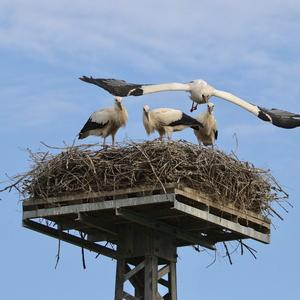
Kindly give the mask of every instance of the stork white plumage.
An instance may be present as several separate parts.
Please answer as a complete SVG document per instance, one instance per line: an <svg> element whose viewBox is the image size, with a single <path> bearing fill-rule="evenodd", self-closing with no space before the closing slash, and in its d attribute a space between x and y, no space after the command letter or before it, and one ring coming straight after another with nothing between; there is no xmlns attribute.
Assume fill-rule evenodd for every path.
<svg viewBox="0 0 300 300"><path fill-rule="evenodd" d="M186 128L191 127L202 127L202 124L198 121L179 110L168 108L160 108L150 111L149 105L145 105L143 109L143 121L145 129L148 135L149 135L155 131L159 132L160 137L160 141L166 135L168 139L171 139L171 136L174 131L180 131Z"/></svg>
<svg viewBox="0 0 300 300"><path fill-rule="evenodd" d="M119 128L126 125L128 118L128 114L126 108L123 106L121 97L115 96L115 102L114 107L106 108L95 111L90 117L81 130L79 134L79 139L83 139L91 135L100 136L104 138L103 142L103 146L105 146L105 142L106 138L110 135L112 136L112 144L114 147L115 141L115 136Z"/></svg>
<svg viewBox="0 0 300 300"><path fill-rule="evenodd" d="M194 133L200 145L202 143L206 146L210 145L213 146L218 136L217 123L215 118L213 114L214 110L214 104L210 102L207 105L207 111L204 112L199 115L196 119L203 124L203 128L196 128L194 129Z"/></svg>
<svg viewBox="0 0 300 300"><path fill-rule="evenodd" d="M207 103L209 99L213 96L226 100L239 106L253 114L262 120L269 122L276 126L283 128L294 128L300 126L300 114L297 114L274 108L270 109L264 108L250 103L230 93L213 88L203 80L194 80L188 83L177 83L151 84L136 84L128 83L123 80L94 78L83 76L80 79L86 82L94 84L106 90L113 95L125 97L128 96L139 96L152 93L167 91L184 91L188 92L193 103L191 111L197 109L197 105L200 104Z"/></svg>

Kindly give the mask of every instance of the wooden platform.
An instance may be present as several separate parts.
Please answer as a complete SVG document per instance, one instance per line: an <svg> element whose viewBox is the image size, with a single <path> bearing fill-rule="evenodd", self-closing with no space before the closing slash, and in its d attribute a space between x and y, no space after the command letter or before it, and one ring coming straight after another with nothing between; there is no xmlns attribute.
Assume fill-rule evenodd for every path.
<svg viewBox="0 0 300 300"><path fill-rule="evenodd" d="M117 229L120 224L136 223L149 228L155 228L160 231L174 235L177 246L193 245L197 244L212 249L217 242L250 238L265 243L270 243L270 221L263 217L250 211L242 211L231 205L220 205L201 192L182 186L168 185L165 190L161 188L143 187L107 192L71 195L44 200L38 199L28 199L23 202L23 218L24 226L31 227L33 221L39 217L49 221L53 221L61 231L73 229L86 233L89 242L93 243L105 240L114 243L117 238Z"/></svg>
<svg viewBox="0 0 300 300"><path fill-rule="evenodd" d="M263 243L270 243L270 221L262 216L249 211L238 209L231 204L221 205L206 195L200 192L187 187L171 184L164 187L142 187L106 192L80 194L44 199L30 199L23 201L23 225L28 228L100 254L116 259L116 271L115 300L177 300L176 273L177 247L192 245L198 245L214 251L216 243L225 241L246 239L250 238ZM125 282L130 282L134 289L134 296L127 292Z"/></svg>

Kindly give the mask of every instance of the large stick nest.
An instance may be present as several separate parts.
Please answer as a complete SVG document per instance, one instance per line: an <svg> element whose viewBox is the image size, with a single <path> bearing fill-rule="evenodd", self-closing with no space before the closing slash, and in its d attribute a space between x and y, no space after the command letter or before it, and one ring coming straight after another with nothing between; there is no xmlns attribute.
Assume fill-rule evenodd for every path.
<svg viewBox="0 0 300 300"><path fill-rule="evenodd" d="M184 141L168 142L153 141L140 143L131 142L121 146L98 149L87 146L66 147L60 154L52 154L48 152L30 153L33 164L32 170L18 178L13 185L18 189L24 197L49 199L47 198L81 192L89 192L108 191L145 185L155 187L160 186L164 187L167 183L175 183L184 185L208 194L213 200L223 204L231 203L241 210L250 210L265 216L274 211L271 206L275 200L280 204L281 200L288 197L268 171L256 168L251 163L239 161L234 154L228 155L221 151L202 147Z"/></svg>

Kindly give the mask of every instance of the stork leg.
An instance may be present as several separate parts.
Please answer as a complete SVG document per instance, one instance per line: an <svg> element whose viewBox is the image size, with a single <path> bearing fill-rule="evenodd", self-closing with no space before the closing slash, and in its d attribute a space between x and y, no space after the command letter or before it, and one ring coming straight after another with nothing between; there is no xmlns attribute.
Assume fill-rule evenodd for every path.
<svg viewBox="0 0 300 300"><path fill-rule="evenodd" d="M103 145L102 143L103 148L106 147L106 137L104 137L103 140Z"/></svg>
<svg viewBox="0 0 300 300"><path fill-rule="evenodd" d="M190 110L190 112L194 112L192 111L197 110L198 104L197 102L196 105L194 101L193 100L192 106Z"/></svg>
<svg viewBox="0 0 300 300"><path fill-rule="evenodd" d="M112 134L112 145L114 148L115 144L115 136L116 135Z"/></svg>

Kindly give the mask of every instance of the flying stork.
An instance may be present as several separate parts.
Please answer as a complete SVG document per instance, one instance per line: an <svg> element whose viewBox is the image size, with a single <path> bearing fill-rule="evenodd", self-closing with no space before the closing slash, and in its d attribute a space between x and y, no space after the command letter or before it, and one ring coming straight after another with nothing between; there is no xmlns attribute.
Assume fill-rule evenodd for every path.
<svg viewBox="0 0 300 300"><path fill-rule="evenodd" d="M159 132L160 138L161 141L165 135L170 140L173 132L182 130L189 127L195 127L193 128L204 127L200 122L179 110L168 108L158 108L151 111L148 105L143 106L143 121L145 129L148 135L149 135L155 131Z"/></svg>
<svg viewBox="0 0 300 300"><path fill-rule="evenodd" d="M210 102L207 105L207 111L204 112L199 115L196 119L203 124L203 128L194 128L194 133L200 145L202 143L206 146L210 145L212 146L212 148L218 136L218 133L216 120L213 114L214 108L214 104Z"/></svg>
<svg viewBox="0 0 300 300"><path fill-rule="evenodd" d="M230 93L216 89L203 80L194 80L188 83L176 83L150 84L138 84L128 83L124 80L108 79L96 78L83 76L79 78L86 82L94 84L106 90L110 93L116 96L120 96L124 97L129 96L139 96L147 94L165 91L185 91L189 93L189 97L193 102L191 111L196 110L198 104L207 103L210 97L214 96L226 100L239 106L253 114L262 120L269 122L276 126L283 128L294 128L300 126L300 114L297 114L274 108L270 109L264 108L248 102Z"/></svg>
<svg viewBox="0 0 300 300"><path fill-rule="evenodd" d="M105 146L105 142L106 138L110 135L112 136L112 144L114 147L115 141L115 135L119 128L126 125L128 118L128 114L126 109L122 103L122 98L116 95L114 107L105 108L95 111L89 118L81 130L79 134L79 139L83 139L91 135L100 136L104 138L103 142L103 146Z"/></svg>

